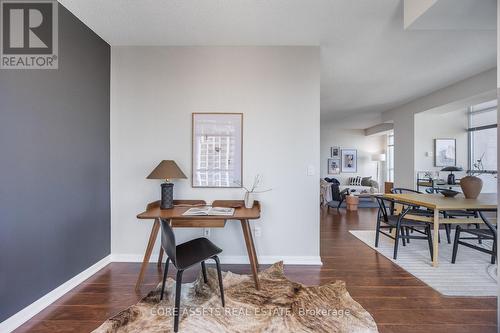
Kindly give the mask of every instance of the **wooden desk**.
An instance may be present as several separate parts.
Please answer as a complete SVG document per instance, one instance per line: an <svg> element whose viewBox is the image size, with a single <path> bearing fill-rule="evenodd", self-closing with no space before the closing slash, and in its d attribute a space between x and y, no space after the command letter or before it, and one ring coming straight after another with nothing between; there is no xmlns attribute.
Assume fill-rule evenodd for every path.
<svg viewBox="0 0 500 333"><path fill-rule="evenodd" d="M406 194L385 194L384 196L394 199L398 201L417 205L434 210L433 218L418 216L406 215L412 219L431 222L433 223L433 258L432 262L434 267L438 266L438 246L439 224L468 223L483 223L482 219L458 219L440 218L439 211L464 210L468 209L475 210L497 209L497 194L480 194L477 199L466 199L461 193L453 198L447 198L440 194L423 194L410 193Z"/></svg>
<svg viewBox="0 0 500 333"><path fill-rule="evenodd" d="M244 207L243 201L227 200L218 200L213 202L211 206L218 207L231 207L235 205L241 205L241 207L235 208L235 213L231 216L183 216L182 214L191 207L195 206L206 205L205 201L199 200L174 200L174 208L164 210L160 209L160 201L156 201L148 204L145 211L137 215L137 219L153 219L154 221L141 268L136 284L136 289L140 288L160 228L160 219L168 220L174 228L183 227L198 228L211 227L224 227L226 222L230 220L239 220L241 224L242 230L246 245L256 289L260 288L258 277L258 261L250 227L249 220L260 218L260 203L256 200L253 208L249 209ZM163 250L161 250L157 265L161 266L163 254Z"/></svg>

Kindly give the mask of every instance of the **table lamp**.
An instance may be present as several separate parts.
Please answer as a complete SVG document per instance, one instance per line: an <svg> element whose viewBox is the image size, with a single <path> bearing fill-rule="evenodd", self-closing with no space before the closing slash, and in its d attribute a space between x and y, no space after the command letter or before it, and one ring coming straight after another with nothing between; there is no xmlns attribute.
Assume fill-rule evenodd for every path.
<svg viewBox="0 0 500 333"><path fill-rule="evenodd" d="M447 166L449 167L445 167L440 171L450 172L447 179L447 184L451 185L455 184L455 175L452 173L458 171L462 171L464 170L460 167L452 166Z"/></svg>
<svg viewBox="0 0 500 333"><path fill-rule="evenodd" d="M168 209L173 208L173 190L174 184L169 182L172 179L184 179L188 178L185 175L173 160L163 160L147 177L147 179L166 179L165 183L161 184L161 202L160 209Z"/></svg>

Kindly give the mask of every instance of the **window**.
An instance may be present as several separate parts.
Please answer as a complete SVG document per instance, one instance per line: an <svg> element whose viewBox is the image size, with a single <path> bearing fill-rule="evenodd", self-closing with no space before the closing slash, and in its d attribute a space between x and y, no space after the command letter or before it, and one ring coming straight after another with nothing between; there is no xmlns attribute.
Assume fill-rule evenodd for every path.
<svg viewBox="0 0 500 333"><path fill-rule="evenodd" d="M497 185L497 181L496 177L497 171L497 100L492 101L476 105L469 108L468 116L469 162L468 169L483 180L483 188L482 192L489 193L496 193Z"/></svg>
<svg viewBox="0 0 500 333"><path fill-rule="evenodd" d="M392 182L394 181L394 133L392 130L387 136L387 145L386 150L387 154L387 181Z"/></svg>

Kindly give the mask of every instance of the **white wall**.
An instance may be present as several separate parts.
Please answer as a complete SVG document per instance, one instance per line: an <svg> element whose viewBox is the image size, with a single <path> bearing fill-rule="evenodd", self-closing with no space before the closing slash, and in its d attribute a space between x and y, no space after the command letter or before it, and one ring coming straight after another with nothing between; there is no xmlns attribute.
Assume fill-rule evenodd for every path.
<svg viewBox="0 0 500 333"><path fill-rule="evenodd" d="M263 210L261 220L251 224L261 226L262 236L255 239L258 254L262 263L284 258L289 262L319 263L319 186L317 176L306 176L308 164L319 170L320 90L319 47L113 47L112 52L112 74L111 143L112 253L115 257L136 260L144 253L152 221L138 221L135 216L144 209L148 202L159 199L160 181L146 180L148 174L161 159L174 159L187 176L191 174L191 112L244 112L243 164L244 182L250 183L256 174L263 174L265 186L272 187L273 191L260 195ZM212 229L211 240L224 250L221 261L235 263L248 261L239 222L232 221L223 229ZM179 199L243 199L243 189L192 189L190 179L175 181L175 197ZM180 229L176 231L179 241L201 236L202 229Z"/></svg>
<svg viewBox="0 0 500 333"><path fill-rule="evenodd" d="M468 160L468 146L467 123L467 116L465 110L462 110L443 114L428 112L419 113L415 115L415 171L439 171L443 167L434 167L434 138L451 138L456 139L456 151L457 165L467 170ZM426 152L432 152L433 156L426 156ZM449 173L443 172L442 176L446 176Z"/></svg>
<svg viewBox="0 0 500 333"><path fill-rule="evenodd" d="M414 115L417 113L432 110L454 110L465 109L469 106L490 100L495 98L496 94L495 86L496 84L496 68L490 70L476 75L422 97L414 100L398 108L391 110L382 113L382 121L387 122L391 121L394 123L395 153L395 159L394 163L395 171L395 186L413 188L415 187L415 132Z"/></svg>
<svg viewBox="0 0 500 333"><path fill-rule="evenodd" d="M372 176L373 179L378 181L376 173L377 163L371 160L372 154L385 152L385 135L378 135L366 136L364 130L360 129L352 129L344 128L344 124L333 121L321 123L321 178L328 177L332 177L344 180L346 178L359 175L363 177ZM357 149L358 159L358 173L342 173L339 175L332 175L327 173L327 159L331 157L330 146L339 146L342 148L350 148ZM384 164L381 163L381 170ZM378 172L382 175L382 171ZM379 185L382 186L381 182Z"/></svg>

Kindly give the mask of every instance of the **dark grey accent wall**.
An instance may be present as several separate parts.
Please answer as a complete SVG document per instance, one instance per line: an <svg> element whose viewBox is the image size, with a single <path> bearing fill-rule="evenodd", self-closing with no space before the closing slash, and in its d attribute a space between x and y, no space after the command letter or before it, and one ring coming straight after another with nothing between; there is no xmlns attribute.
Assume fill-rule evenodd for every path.
<svg viewBox="0 0 500 333"><path fill-rule="evenodd" d="M63 7L59 5L59 70L0 70L0 322L12 315L92 265L110 253L110 126L109 122L110 102L110 46Z"/></svg>

